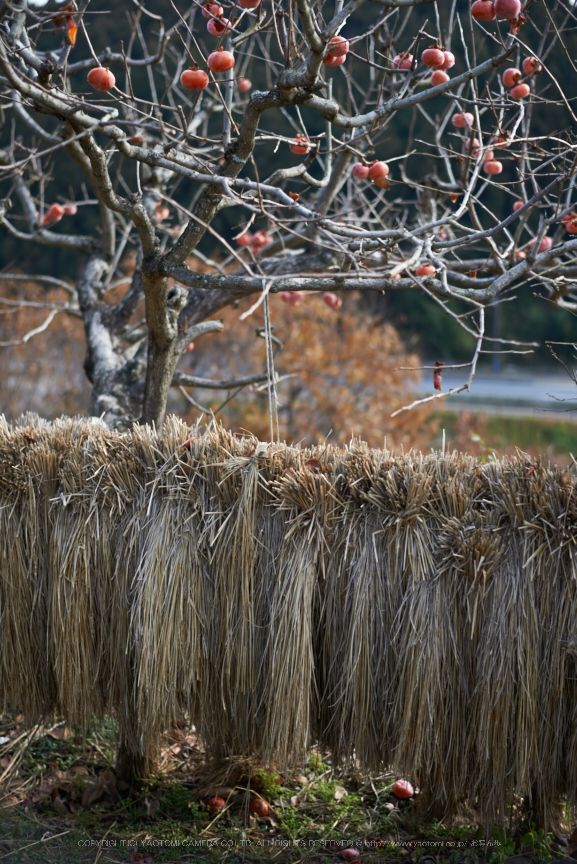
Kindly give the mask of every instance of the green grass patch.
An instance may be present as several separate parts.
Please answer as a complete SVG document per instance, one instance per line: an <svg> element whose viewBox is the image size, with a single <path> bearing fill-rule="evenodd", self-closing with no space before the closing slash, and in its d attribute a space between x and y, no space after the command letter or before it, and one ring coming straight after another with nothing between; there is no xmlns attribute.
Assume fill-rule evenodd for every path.
<svg viewBox="0 0 577 864"><path fill-rule="evenodd" d="M83 736L56 737L41 733L22 753L20 768L0 794L0 860L12 864L128 864L134 853L145 854L153 864L211 864L218 861L288 864L336 864L338 852L353 846L363 864L406 862L416 864L431 856L440 864L503 864L513 854L530 854L537 864L563 858L553 836L524 820L519 805L508 829L484 830L482 826L461 818L450 824L424 818L420 810L418 793L411 801L397 801L391 792L394 775L362 776L358 771L332 768L330 756L312 753L307 762L281 777L275 770L237 768L226 789L216 791L227 800L226 810L210 814L206 802L215 793L207 791L206 780L213 770L192 742L187 751L174 754L174 747L166 748L162 770L136 793L117 788L108 757L114 751L115 723L96 724ZM1 733L13 736L15 753L24 741L22 721L0 718ZM250 816L248 804L256 796L268 802L269 812L260 817ZM95 788L112 777L112 789L91 800ZM179 729L179 742L195 734ZM572 815L567 808L565 815L568 827Z"/></svg>
<svg viewBox="0 0 577 864"><path fill-rule="evenodd" d="M440 430L445 429L447 446L478 455L483 455L495 451L497 457L514 452L515 446L535 457L540 456L550 457L563 456L570 458L570 452L577 457L577 424L563 420L541 419L537 417L474 414L470 412L445 412L440 415ZM439 446L440 438L434 446Z"/></svg>
<svg viewBox="0 0 577 864"><path fill-rule="evenodd" d="M577 452L577 425L565 422L542 421L538 419L489 415L487 419L487 438L496 447L506 448L516 446L523 450L543 449L545 451L551 448L555 454Z"/></svg>
<svg viewBox="0 0 577 864"><path fill-rule="evenodd" d="M501 864L513 854L529 854L541 864L562 858L552 836L530 824L519 823L511 832L497 829L487 841L481 827L468 824L445 825L419 817L417 800L401 808L391 798L357 793L346 777L340 776L337 781L310 784L305 797L301 798L299 784L287 781L283 791L298 798L294 804L284 799L272 805L268 819L249 818L241 806L233 806L217 820L187 786L168 780L161 787L147 792L146 800L135 798L122 800L111 810L100 806L63 818L49 803L33 811L17 805L0 811L0 854L9 854L6 860L18 864L87 864L96 860L126 864L134 852L150 854L152 862L179 862L183 864L218 861L277 862L281 864L335 862L338 851L352 846L361 852L363 864L406 861L416 864L425 856L432 856L441 864ZM147 802L156 794L160 803L153 816L147 815ZM336 801L334 795L348 789L344 797Z"/></svg>

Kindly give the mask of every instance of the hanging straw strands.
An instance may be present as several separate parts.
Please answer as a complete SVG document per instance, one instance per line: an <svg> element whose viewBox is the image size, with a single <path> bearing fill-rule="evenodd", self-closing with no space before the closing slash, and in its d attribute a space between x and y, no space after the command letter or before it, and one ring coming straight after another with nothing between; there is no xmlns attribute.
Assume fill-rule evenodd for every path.
<svg viewBox="0 0 577 864"><path fill-rule="evenodd" d="M577 807L577 496L570 472L528 464L521 458L479 465L474 458L457 453L395 456L354 441L343 450L328 445L307 450L233 435L215 424L202 434L169 417L162 438L145 426L120 436L95 421L25 419L13 426L0 417L0 700L23 711L30 725L59 715L71 723L87 724L94 715L117 713L121 740L137 754L155 754L161 732L187 712L214 757L248 756L285 763L304 756L315 741L331 749L335 759L354 760L367 770L393 766L422 787L424 798L449 811L466 798L489 820L504 820L513 793L528 795L546 822L562 796Z"/></svg>

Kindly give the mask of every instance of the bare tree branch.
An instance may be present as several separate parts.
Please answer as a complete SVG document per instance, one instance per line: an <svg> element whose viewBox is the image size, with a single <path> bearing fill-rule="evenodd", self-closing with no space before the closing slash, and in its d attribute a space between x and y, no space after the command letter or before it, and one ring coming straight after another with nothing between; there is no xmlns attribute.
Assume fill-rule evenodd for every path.
<svg viewBox="0 0 577 864"><path fill-rule="evenodd" d="M267 380L267 374L259 374L232 380L214 380L188 375L178 370L174 374L172 386L185 386L206 389L218 389L229 390L238 387L244 387L255 383L259 383Z"/></svg>
<svg viewBox="0 0 577 864"><path fill-rule="evenodd" d="M93 386L91 412L124 429L137 419L162 426L169 387L179 385L178 362L190 341L223 327L210 316L239 299L285 292L417 291L433 299L448 317L475 339L470 384L479 358L493 344L484 329L484 308L518 288L543 291L548 303L577 312L577 214L574 208L577 163L571 90L574 67L567 46L573 20L561 4L550 9L527 1L523 18L486 25L470 17L466 29L458 7L428 0L275 1L274 12L245 8L222 38L235 63L223 75L211 67L206 88L187 91L188 68L198 64L200 77L219 44L197 26L219 29L219 17L202 18L203 0L156 15L135 0L137 11L118 45L102 46L88 4L70 12L81 37L76 44L60 11L34 10L23 0L4 5L0 26L0 90L7 131L0 156L0 226L25 250L31 243L66 249L79 271L75 287L55 276L0 275L0 285L33 280L68 291L69 304L43 304L48 312L82 315L86 339L85 371ZM425 66L422 52L427 40L453 46L444 56L446 71ZM519 92L501 77L517 51L522 62ZM240 91L238 84L251 67L263 90ZM71 189L67 169L72 162L83 172L78 189ZM235 389L245 378L217 381L221 389ZM557 73L559 53L564 52L567 82ZM134 270L124 277L126 254L135 255ZM9 267L29 272L36 269L26 260ZM399 129L408 141L398 153ZM107 64L119 80L112 85ZM114 295L125 281L125 296Z"/></svg>

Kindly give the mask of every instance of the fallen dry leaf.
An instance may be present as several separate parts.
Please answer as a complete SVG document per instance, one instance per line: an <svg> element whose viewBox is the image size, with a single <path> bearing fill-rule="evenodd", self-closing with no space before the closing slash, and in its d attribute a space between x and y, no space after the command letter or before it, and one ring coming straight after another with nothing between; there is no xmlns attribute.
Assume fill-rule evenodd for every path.
<svg viewBox="0 0 577 864"><path fill-rule="evenodd" d="M47 732L47 735L52 738L58 740L65 740L70 736L70 731L64 726L62 727L58 727Z"/></svg>
<svg viewBox="0 0 577 864"><path fill-rule="evenodd" d="M117 801L119 797L116 787L116 777L114 773L108 770L99 775L98 782L105 792L113 801Z"/></svg>
<svg viewBox="0 0 577 864"><path fill-rule="evenodd" d="M145 853L133 852L130 859L130 864L154 864L154 860L149 853Z"/></svg>
<svg viewBox="0 0 577 864"><path fill-rule="evenodd" d="M305 468L315 474L324 473L324 469L320 459L312 458L305 461L304 466Z"/></svg>
<svg viewBox="0 0 577 864"><path fill-rule="evenodd" d="M159 807L159 800L155 799L150 800L146 798L145 800L147 815L148 818L153 819L155 818L155 815Z"/></svg>
<svg viewBox="0 0 577 864"><path fill-rule="evenodd" d="M273 816L267 815L268 816L261 817L259 821L261 824L268 825L271 829L278 827L278 823Z"/></svg>
<svg viewBox="0 0 577 864"><path fill-rule="evenodd" d="M52 801L52 805L62 814L67 814L69 811L67 806L59 795L56 795Z"/></svg>
<svg viewBox="0 0 577 864"><path fill-rule="evenodd" d="M177 743L181 743L186 740L187 735L187 731L185 728L179 727L175 725L167 734L167 739L171 744Z"/></svg>
<svg viewBox="0 0 577 864"><path fill-rule="evenodd" d="M96 783L87 787L84 791L82 798L82 805L84 808L88 808L101 799L104 795L105 791L102 785L98 783Z"/></svg>
<svg viewBox="0 0 577 864"><path fill-rule="evenodd" d="M116 783L116 776L111 770L105 770L99 777L99 782L106 783Z"/></svg>
<svg viewBox="0 0 577 864"><path fill-rule="evenodd" d="M339 801L340 800L346 796L348 795L347 791L344 787L337 785L335 788L334 796L335 800Z"/></svg>
<svg viewBox="0 0 577 864"><path fill-rule="evenodd" d="M44 776L43 789L50 791L54 786L65 783L67 779L67 774L59 768L56 762L50 763L49 769Z"/></svg>

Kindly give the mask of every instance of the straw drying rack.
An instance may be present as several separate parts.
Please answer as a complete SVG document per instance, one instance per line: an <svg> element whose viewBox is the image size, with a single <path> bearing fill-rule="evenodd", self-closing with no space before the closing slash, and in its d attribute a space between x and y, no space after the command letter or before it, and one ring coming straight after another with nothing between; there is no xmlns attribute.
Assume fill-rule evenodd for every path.
<svg viewBox="0 0 577 864"><path fill-rule="evenodd" d="M353 760L366 769L393 765L447 807L467 797L489 818L501 818L514 792L534 794L544 816L561 795L577 805L577 496L571 472L515 460L480 462L462 453L396 456L355 441L342 450L328 445L307 450L235 436L214 425L203 434L169 417L162 438L147 426L119 435L98 423L79 420L8 422L0 418L0 697L35 723L53 714L84 725L95 716L116 712L123 740L142 753L154 752L162 731L187 711L210 752L216 755L245 754L283 763L302 757L315 741L331 749L334 759Z"/></svg>

